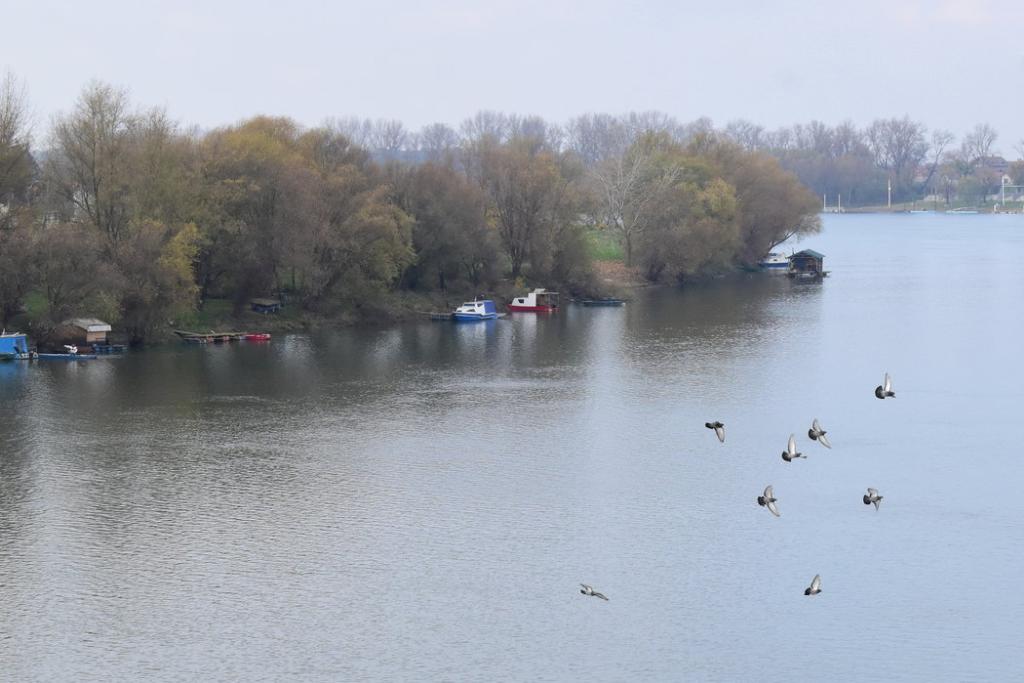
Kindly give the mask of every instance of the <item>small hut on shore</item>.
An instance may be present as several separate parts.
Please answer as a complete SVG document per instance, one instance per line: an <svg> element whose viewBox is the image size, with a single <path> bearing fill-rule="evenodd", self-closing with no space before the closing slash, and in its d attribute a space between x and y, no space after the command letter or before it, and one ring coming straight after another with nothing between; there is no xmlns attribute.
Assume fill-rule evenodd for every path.
<svg viewBox="0 0 1024 683"><path fill-rule="evenodd" d="M789 263L788 276L792 278L812 280L819 280L828 274L823 267L823 263L824 255L813 250L808 249L792 254L789 258Z"/></svg>
<svg viewBox="0 0 1024 683"><path fill-rule="evenodd" d="M279 299L261 298L254 298L250 300L251 311L263 314L277 313L282 308L282 303Z"/></svg>
<svg viewBox="0 0 1024 683"><path fill-rule="evenodd" d="M64 321L58 328L58 335L62 341L68 341L80 344L91 345L97 344L102 345L106 344L108 335L112 329L111 324L95 318L75 318Z"/></svg>

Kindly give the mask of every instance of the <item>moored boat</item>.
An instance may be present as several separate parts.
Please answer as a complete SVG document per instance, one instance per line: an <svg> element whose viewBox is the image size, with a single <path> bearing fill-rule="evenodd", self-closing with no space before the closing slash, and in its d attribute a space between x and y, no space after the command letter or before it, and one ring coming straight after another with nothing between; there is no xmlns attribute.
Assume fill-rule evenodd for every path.
<svg viewBox="0 0 1024 683"><path fill-rule="evenodd" d="M453 320L464 322L497 319L497 312L493 300L475 300L470 302L465 302L454 311L453 316Z"/></svg>
<svg viewBox="0 0 1024 683"><path fill-rule="evenodd" d="M8 333L4 330L0 335L0 361L23 360L28 360L31 356L31 352L28 345L27 335L20 333Z"/></svg>
<svg viewBox="0 0 1024 683"><path fill-rule="evenodd" d="M93 353L102 354L118 354L128 352L128 346L124 344L93 344L91 348Z"/></svg>
<svg viewBox="0 0 1024 683"><path fill-rule="evenodd" d="M583 299L578 302L585 306L623 306L626 300L609 297L601 297L603 298L591 299Z"/></svg>
<svg viewBox="0 0 1024 683"><path fill-rule="evenodd" d="M87 360L91 360L99 357L95 354L67 353L38 353L33 356L34 359L41 360L66 360L70 361Z"/></svg>
<svg viewBox="0 0 1024 683"><path fill-rule="evenodd" d="M789 258L783 253L773 252L766 255L758 264L760 269L767 272L772 272L785 273L789 267Z"/></svg>
<svg viewBox="0 0 1024 683"><path fill-rule="evenodd" d="M246 341L268 341L272 338L270 333L246 333L242 338Z"/></svg>
<svg viewBox="0 0 1024 683"><path fill-rule="evenodd" d="M524 296L515 298L508 306L509 311L516 312L554 312L558 306L558 294L555 292L549 292L542 288L537 288Z"/></svg>

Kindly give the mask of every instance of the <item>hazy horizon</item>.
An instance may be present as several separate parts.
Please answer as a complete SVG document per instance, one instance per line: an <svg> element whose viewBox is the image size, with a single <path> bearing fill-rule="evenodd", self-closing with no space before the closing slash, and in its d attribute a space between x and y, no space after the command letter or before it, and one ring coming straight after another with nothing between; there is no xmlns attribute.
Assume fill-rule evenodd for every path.
<svg viewBox="0 0 1024 683"><path fill-rule="evenodd" d="M111 1L86 14L67 2L46 1L6 9L10 34L0 65L28 85L38 138L44 137L52 114L69 110L82 87L94 78L128 89L137 105L164 106L175 119L209 129L259 114L287 115L308 126L344 116L397 119L413 130L436 121L456 125L482 109L539 116L559 122L584 113L659 110L684 122L707 116L718 126L743 118L772 129L815 119L834 125L847 119L862 127L877 118L909 116L933 129L949 129L959 139L977 123L990 123L999 133L995 151L1016 159L1024 131L1019 114L1024 53L1016 34L1024 23L1024 10L1004 2L908 2L895 9L873 0L855 9L819 7L807 2L783 2L769 10L742 2L713 5L505 2L479 7L469 2L445 1L426 9L403 1L345 8L314 2L296 2L285 12L268 3L228 1L211 8L190 0L164 10Z"/></svg>

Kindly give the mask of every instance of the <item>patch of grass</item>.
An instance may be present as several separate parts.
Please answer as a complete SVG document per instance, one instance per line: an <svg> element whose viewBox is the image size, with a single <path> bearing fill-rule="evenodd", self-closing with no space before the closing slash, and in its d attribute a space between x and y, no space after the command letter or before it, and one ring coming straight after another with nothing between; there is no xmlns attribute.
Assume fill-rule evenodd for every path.
<svg viewBox="0 0 1024 683"><path fill-rule="evenodd" d="M253 312L246 306L237 317L234 313L234 303L229 299L218 299L210 298L205 301L202 309L177 318L172 325L175 329L181 329L198 332L217 331L286 331L304 328L307 321L303 310L296 304L287 304L277 313L263 315Z"/></svg>
<svg viewBox="0 0 1024 683"><path fill-rule="evenodd" d="M622 261L624 258L624 252L617 238L606 231L596 230L592 230L587 232L586 238L589 252L592 259L599 262L610 261Z"/></svg>
<svg viewBox="0 0 1024 683"><path fill-rule="evenodd" d="M24 304L26 314L30 320L37 320L43 317L48 312L48 304L45 295L41 292L37 290L30 293L25 297Z"/></svg>

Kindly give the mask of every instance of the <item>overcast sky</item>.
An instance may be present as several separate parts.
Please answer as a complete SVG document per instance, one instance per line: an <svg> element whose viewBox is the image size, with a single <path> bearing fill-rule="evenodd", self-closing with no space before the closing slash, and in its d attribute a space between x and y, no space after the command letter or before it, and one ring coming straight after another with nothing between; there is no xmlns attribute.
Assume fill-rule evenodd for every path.
<svg viewBox="0 0 1024 683"><path fill-rule="evenodd" d="M817 2L671 2L523 0L366 1L360 2L175 0L159 10L139 2L33 2L4 3L0 45L0 71L8 69L27 83L38 118L37 133L45 134L51 114L71 107L83 84L95 78L128 88L138 105L162 105L181 121L211 128L257 114L284 114L310 125L338 116L399 118L412 128L436 121L456 124L481 108L540 115L560 122L580 113L658 109L685 121L708 115L718 126L740 117L772 127L816 119L833 124L848 118L860 126L876 118L908 115L960 136L977 122L989 122L1001 133L995 148L1010 156L1024 135L1024 2L972 0Z"/></svg>

